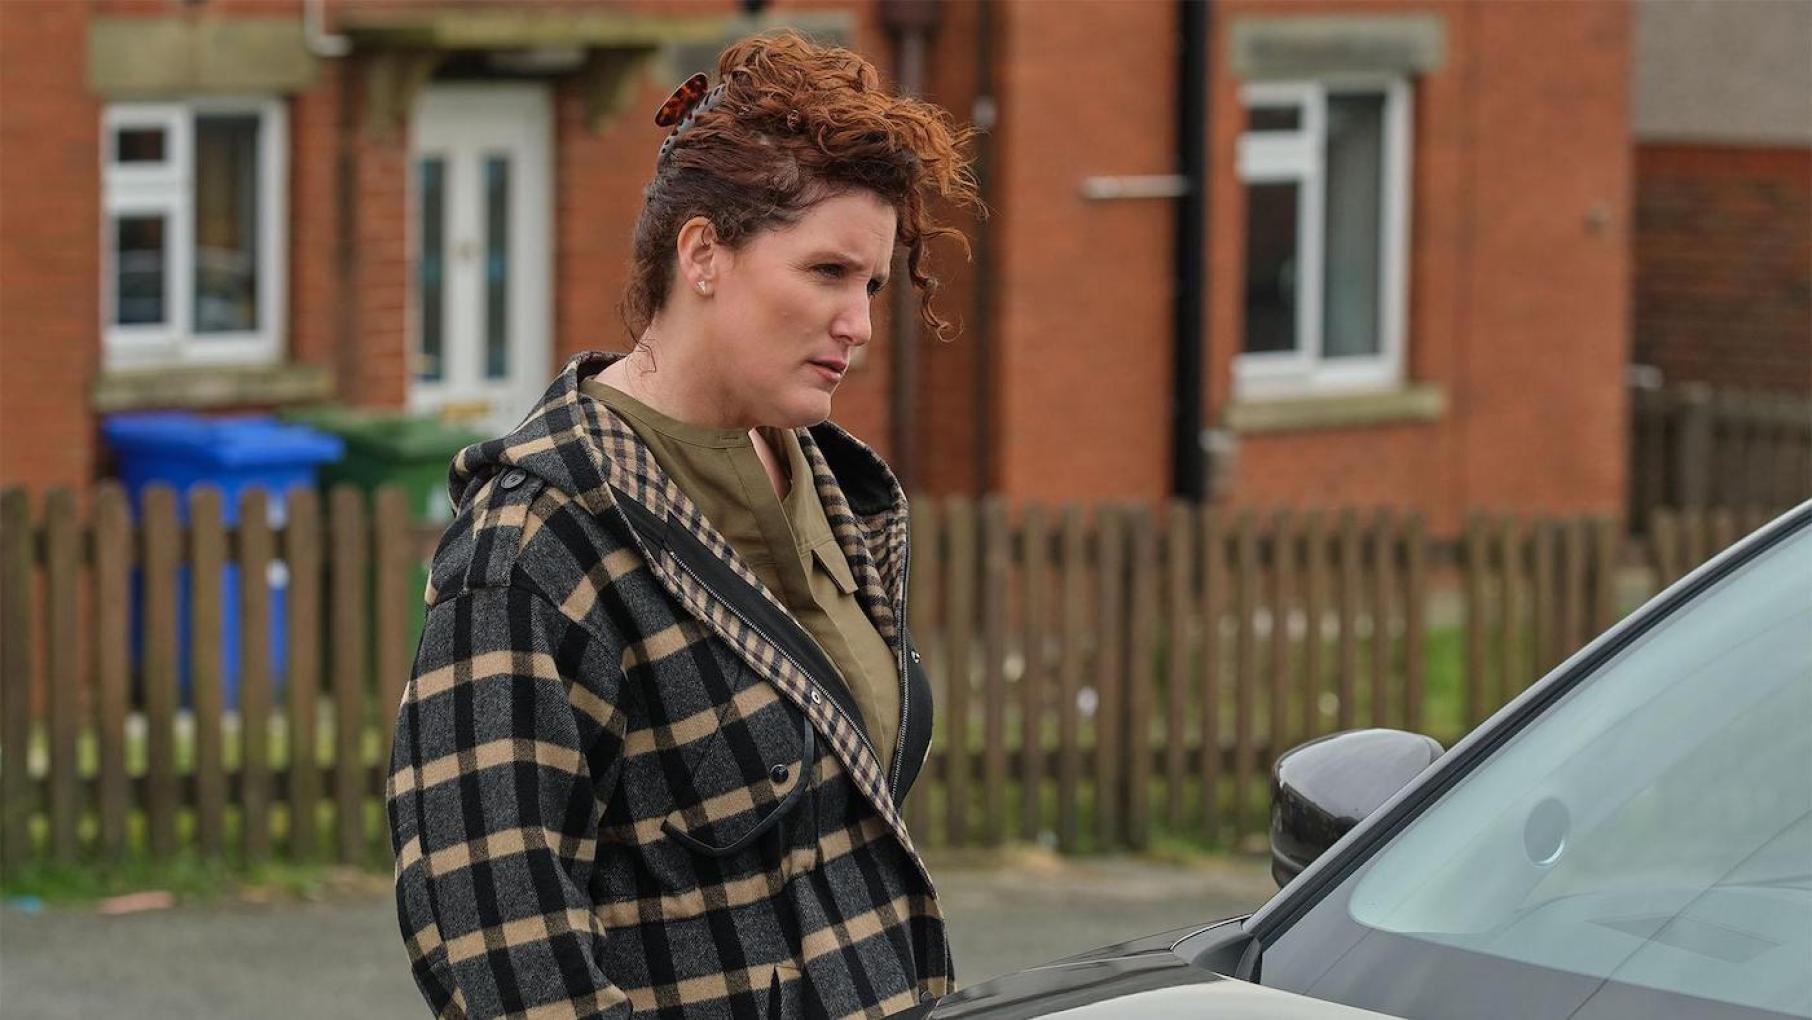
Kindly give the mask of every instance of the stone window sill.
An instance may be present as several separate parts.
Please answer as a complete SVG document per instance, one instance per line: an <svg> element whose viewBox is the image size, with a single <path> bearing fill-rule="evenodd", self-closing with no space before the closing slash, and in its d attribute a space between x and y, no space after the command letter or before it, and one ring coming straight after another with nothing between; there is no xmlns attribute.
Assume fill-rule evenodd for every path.
<svg viewBox="0 0 1812 1020"><path fill-rule="evenodd" d="M1445 391L1437 384L1414 384L1387 391L1358 393L1324 394L1276 399L1238 401L1227 407L1224 416L1225 426L1239 435L1431 422L1441 419L1446 410Z"/></svg>
<svg viewBox="0 0 1812 1020"><path fill-rule="evenodd" d="M236 406L289 404L323 400L333 396L332 374L323 366L303 364L281 364L268 366L216 366L104 372L95 383L92 393L95 410L102 413L154 409L197 409Z"/></svg>

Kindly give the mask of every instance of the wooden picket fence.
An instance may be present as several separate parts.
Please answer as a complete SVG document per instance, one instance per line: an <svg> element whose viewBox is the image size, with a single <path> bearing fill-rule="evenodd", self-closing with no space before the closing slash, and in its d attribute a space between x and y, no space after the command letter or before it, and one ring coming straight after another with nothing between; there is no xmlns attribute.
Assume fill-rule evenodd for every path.
<svg viewBox="0 0 1812 1020"><path fill-rule="evenodd" d="M1335 730L1379 724L1423 731L1450 742L1618 616L1617 578L1635 568L1668 581L1764 519L1727 513L1656 514L1653 541L1631 545L1609 521L1472 517L1459 540L1431 539L1420 516L1384 510L1233 511L1187 504L1020 507L995 499L916 500L909 618L936 688L935 748L905 810L920 843L947 847L1042 839L1069 851L1148 846L1156 832L1205 844L1248 846L1264 831L1269 766L1282 749ZM267 495L248 492L230 528L218 492L196 489L183 522L171 490L150 489L135 519L119 486L100 485L84 515L69 491L52 491L39 507L21 489L0 492L0 866L114 860L135 854L383 863L389 856L382 797L393 723L421 614L415 576L439 531L413 522L399 490L288 493L280 528L269 526ZM239 710L226 712L223 694L221 567L238 564ZM285 571L288 661L280 679L268 667L271 562ZM177 572L188 568L191 707L179 705ZM131 667L130 580L136 573L145 590L137 671Z"/></svg>
<svg viewBox="0 0 1812 1020"><path fill-rule="evenodd" d="M1803 394L1751 392L1713 388L1703 383L1687 383L1665 388L1636 388L1631 391L1630 474L1628 519L1632 533L1647 535L1653 509L1707 510L1725 508L1737 512L1755 506L1788 506L1812 496L1812 399Z"/></svg>

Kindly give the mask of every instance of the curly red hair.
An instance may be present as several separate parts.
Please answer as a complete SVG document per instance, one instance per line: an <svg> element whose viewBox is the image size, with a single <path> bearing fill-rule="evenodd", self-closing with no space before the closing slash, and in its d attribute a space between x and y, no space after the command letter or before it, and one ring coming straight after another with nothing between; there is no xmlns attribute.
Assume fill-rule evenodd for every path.
<svg viewBox="0 0 1812 1020"><path fill-rule="evenodd" d="M984 214L965 151L974 129L955 126L949 114L933 104L886 90L873 64L845 48L819 46L792 31L746 38L727 47L718 59L718 75L727 92L717 106L697 116L658 163L635 227L632 273L621 307L633 341L666 303L676 266L675 239L681 226L696 215L708 218L721 242L733 248L764 230L795 223L815 203L853 189L869 190L894 207L898 216L897 243L905 247L907 274L918 294L920 319L942 340L952 328L930 306L939 281L926 270L926 242L942 237L957 242L967 256L967 239L959 230L933 222L925 207L931 194Z"/></svg>

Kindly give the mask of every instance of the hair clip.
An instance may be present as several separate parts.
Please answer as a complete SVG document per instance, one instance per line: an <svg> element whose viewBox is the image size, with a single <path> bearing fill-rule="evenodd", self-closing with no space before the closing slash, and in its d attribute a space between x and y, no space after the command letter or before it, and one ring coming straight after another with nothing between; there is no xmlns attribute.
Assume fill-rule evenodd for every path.
<svg viewBox="0 0 1812 1020"><path fill-rule="evenodd" d="M700 116L717 106L727 94L727 86L721 82L715 87L707 88L709 80L704 73L696 73L683 82L661 105L654 116L657 126L673 128L664 141L657 156L657 163L664 159L680 135Z"/></svg>
<svg viewBox="0 0 1812 1020"><path fill-rule="evenodd" d="M661 105L655 116L656 126L673 127L704 98L709 86L708 77L702 73L695 73L678 87Z"/></svg>

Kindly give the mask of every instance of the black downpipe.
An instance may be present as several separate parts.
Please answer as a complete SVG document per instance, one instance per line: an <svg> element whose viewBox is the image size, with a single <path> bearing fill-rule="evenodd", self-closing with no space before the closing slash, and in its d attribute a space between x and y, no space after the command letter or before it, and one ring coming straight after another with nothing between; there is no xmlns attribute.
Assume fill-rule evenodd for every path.
<svg viewBox="0 0 1812 1020"><path fill-rule="evenodd" d="M996 326L993 297L995 269L991 232L985 214L976 221L974 245L974 320L976 343L974 381L974 440L975 494L988 494L995 482L993 385L994 378L992 334ZM996 151L995 132L998 119L994 77L994 3L982 2L977 12L977 83L976 120L979 131L972 168L984 210L992 207L993 174Z"/></svg>
<svg viewBox="0 0 1812 1020"><path fill-rule="evenodd" d="M893 289L891 337L892 369L890 409L890 464L905 492L916 493L921 484L918 403L920 391L919 349L921 341L915 290L907 284L904 255L897 259L893 278L902 282ZM930 38L938 26L942 9L936 0L883 0L879 11L893 41L893 62L898 86L904 94L923 97L927 90L927 67Z"/></svg>
<svg viewBox="0 0 1812 1020"><path fill-rule="evenodd" d="M1196 503L1206 498L1206 451L1202 436L1204 417L1204 315L1208 286L1205 264L1208 186L1207 146L1209 107L1209 39L1213 0L1180 0L1181 43L1177 109L1178 169L1185 182L1182 198L1177 202L1174 259L1174 337L1173 494Z"/></svg>

